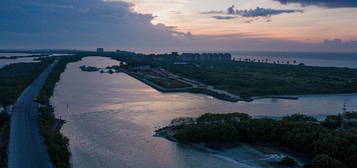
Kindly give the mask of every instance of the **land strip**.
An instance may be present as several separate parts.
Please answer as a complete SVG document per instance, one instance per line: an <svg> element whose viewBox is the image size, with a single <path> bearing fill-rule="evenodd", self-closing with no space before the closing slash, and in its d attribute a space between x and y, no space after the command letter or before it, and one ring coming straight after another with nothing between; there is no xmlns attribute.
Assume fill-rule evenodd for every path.
<svg viewBox="0 0 357 168"><path fill-rule="evenodd" d="M34 101L37 96L38 95L48 76L51 71L56 64L58 60L56 60L48 67L22 92L21 96L17 99L11 118L10 144L9 145L9 155L8 162L9 168L48 168L53 167L48 155L47 150L42 137L39 130L38 123L38 103Z"/></svg>

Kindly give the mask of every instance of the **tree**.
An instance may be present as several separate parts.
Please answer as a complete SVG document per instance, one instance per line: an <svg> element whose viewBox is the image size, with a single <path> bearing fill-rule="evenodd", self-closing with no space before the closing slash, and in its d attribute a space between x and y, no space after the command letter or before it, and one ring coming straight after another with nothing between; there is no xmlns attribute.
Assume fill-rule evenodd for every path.
<svg viewBox="0 0 357 168"><path fill-rule="evenodd" d="M290 157L284 157L279 163L280 165L292 167L292 166L296 166L297 164L297 162L295 160Z"/></svg>
<svg viewBox="0 0 357 168"><path fill-rule="evenodd" d="M289 116L284 116L283 119L283 121L299 122L304 122L308 121L311 122L315 122L318 120L313 117L302 114L294 114Z"/></svg>
<svg viewBox="0 0 357 168"><path fill-rule="evenodd" d="M332 158L325 154L320 154L322 155L317 155L312 161L311 163L304 166L304 168L344 168L345 166L339 161L333 158Z"/></svg>

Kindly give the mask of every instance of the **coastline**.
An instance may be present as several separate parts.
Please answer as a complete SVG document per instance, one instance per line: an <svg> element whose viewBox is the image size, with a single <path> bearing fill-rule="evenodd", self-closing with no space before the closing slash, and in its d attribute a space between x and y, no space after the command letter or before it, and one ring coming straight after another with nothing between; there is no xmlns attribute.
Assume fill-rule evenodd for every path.
<svg viewBox="0 0 357 168"><path fill-rule="evenodd" d="M122 72L142 82L160 92L165 93L177 93L184 92L196 94L202 94L206 95L211 96L220 100L222 100L232 102L237 102L242 101L247 102L251 102L255 100L267 99L271 99L292 100L298 100L300 97L305 96L318 96L339 95L357 95L357 93L327 93L313 94L315 93L310 94L306 94L284 95L275 95L259 96L255 96L248 98L240 98L242 97L236 98L232 97L222 94L218 94L214 92L210 92L210 90L203 88L192 87L178 88L165 88L158 85L148 80L140 78L140 77L126 70L122 69L118 72Z"/></svg>
<svg viewBox="0 0 357 168"><path fill-rule="evenodd" d="M250 102L255 100L266 99L281 99L294 100L298 100L299 96L303 96L305 95L279 95L261 96L257 96L249 98L245 98L239 97L237 94L237 97L233 97L226 94L221 94L217 93L205 88L192 87L178 88L165 88L154 83L146 79L141 78L133 73L121 68L120 71L134 78L159 91L163 93L173 93L184 92L196 94L202 94L206 95L211 96L218 99L231 102L237 102L241 101ZM227 92L231 94L233 93Z"/></svg>
<svg viewBox="0 0 357 168"><path fill-rule="evenodd" d="M219 143L197 143L187 142L183 143L176 140L173 136L175 134L174 130L174 126L168 126L159 129L155 131L154 137L163 138L174 143L186 145L195 149L209 154L213 154L224 159L226 159L242 164L251 164L255 166L267 168L278 168L283 167L277 163L286 156L292 158L297 162L298 166L301 166L308 162L307 156L297 152L292 151L288 149L281 147L275 147L272 145L260 143L250 143L246 142L226 143L225 142ZM238 159L231 155L232 150L237 151L243 150L246 154L248 152L250 157L255 156L255 159L245 159L238 157ZM264 156L264 158L258 158Z"/></svg>
<svg viewBox="0 0 357 168"><path fill-rule="evenodd" d="M138 80L155 89L161 92L165 93L184 92L199 94L203 94L211 96L221 100L223 100L231 102L246 101L250 101L250 99L244 99L238 96L237 97L233 97L225 94L221 94L217 93L205 88L201 88L190 86L192 87L176 88L165 88L154 83L146 79L141 78L133 73L128 71L124 69L120 69L120 72L122 72Z"/></svg>

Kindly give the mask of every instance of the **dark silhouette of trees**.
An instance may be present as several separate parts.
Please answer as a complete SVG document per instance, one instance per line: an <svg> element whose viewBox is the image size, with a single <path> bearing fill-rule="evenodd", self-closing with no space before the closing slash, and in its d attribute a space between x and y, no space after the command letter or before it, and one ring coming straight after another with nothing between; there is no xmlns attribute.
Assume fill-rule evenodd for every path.
<svg viewBox="0 0 357 168"><path fill-rule="evenodd" d="M325 166L328 168L340 167L354 168L357 155L357 130L355 129L337 131L325 126L312 118L301 114L297 114L285 117L281 120L265 119L252 119L249 115L238 113L231 113L229 114L206 114L197 118L195 124L191 124L168 127L166 129L171 129L174 133L173 137L180 142L204 142L208 143L215 142L247 142L254 143L261 142L271 144L275 146L286 147L297 152L305 153L306 155L315 157L310 164L306 168L321 168Z"/></svg>

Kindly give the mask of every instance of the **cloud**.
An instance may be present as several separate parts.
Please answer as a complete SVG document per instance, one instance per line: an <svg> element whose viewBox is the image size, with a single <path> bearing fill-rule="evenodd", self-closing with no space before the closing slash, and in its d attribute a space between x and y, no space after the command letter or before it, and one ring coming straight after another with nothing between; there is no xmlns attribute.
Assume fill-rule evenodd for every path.
<svg viewBox="0 0 357 168"><path fill-rule="evenodd" d="M219 20L227 20L234 19L237 17L233 16L213 16L211 17Z"/></svg>
<svg viewBox="0 0 357 168"><path fill-rule="evenodd" d="M199 12L202 14L223 14L226 12L222 11L217 11L211 10L213 11Z"/></svg>
<svg viewBox="0 0 357 168"><path fill-rule="evenodd" d="M226 20L238 18L235 16L247 17L245 18L264 17L270 17L274 15L278 15L286 13L294 13L298 12L302 13L304 11L300 10L288 10L278 9L264 8L256 7L255 9L241 10L235 9L235 7L233 4L232 6L228 8L226 12L220 11L215 11L201 12L201 14L224 14L226 15L217 16L213 16L211 17L220 20ZM247 23L249 22L244 22Z"/></svg>
<svg viewBox="0 0 357 168"><path fill-rule="evenodd" d="M299 4L303 6L316 6L328 8L356 8L357 6L357 1L355 0L274 0L286 5L289 4Z"/></svg>
<svg viewBox="0 0 357 168"><path fill-rule="evenodd" d="M234 15L238 15L244 17L269 17L273 15L278 15L286 13L290 13L303 12L302 10L284 10L278 9L264 8L256 7L255 9L243 10L235 10L233 5L232 7L228 8L228 14Z"/></svg>
<svg viewBox="0 0 357 168"><path fill-rule="evenodd" d="M230 35L218 35L214 36L204 35L195 36L191 43L192 46L195 46L195 50L197 49L215 51L237 51L241 50L254 51L298 51L321 52L350 52L357 53L357 41L343 41L339 39L335 40L325 40L320 42L312 43L307 43L296 41L280 39L276 39L264 38L264 34L232 34Z"/></svg>
<svg viewBox="0 0 357 168"><path fill-rule="evenodd" d="M177 32L175 27L169 27L162 24L153 25L151 22L154 17L150 14L141 14L133 11L133 4L121 1L85 0L9 0L0 0L0 16L1 20L0 25L0 46L5 47L36 47L40 46L41 48L56 47L60 46L68 48L94 46L98 46L116 48L128 48L134 46L140 46L143 48L147 48L174 45L181 38L187 37L185 33Z"/></svg>
<svg viewBox="0 0 357 168"><path fill-rule="evenodd" d="M0 48L44 48L93 49L97 47L139 51L187 51L189 50L197 52L201 51L248 50L282 50L286 51L290 50L301 51L323 50L346 51L357 51L356 42L342 42L329 43L330 40L320 44L309 44L293 41L264 38L270 35L254 34L212 35L197 35L189 33L177 31L175 27L169 26L162 24L152 24L153 16L150 14L141 14L133 11L133 4L120 1L86 0L0 0ZM215 19L230 19L226 16L233 17L240 17L240 15L234 14L228 14L228 10L223 12L217 12L228 18L218 17ZM246 17L245 20L258 20L260 17ZM242 15L253 16L258 16L244 11ZM238 13L233 7L234 13ZM213 11L210 15L214 15Z"/></svg>

